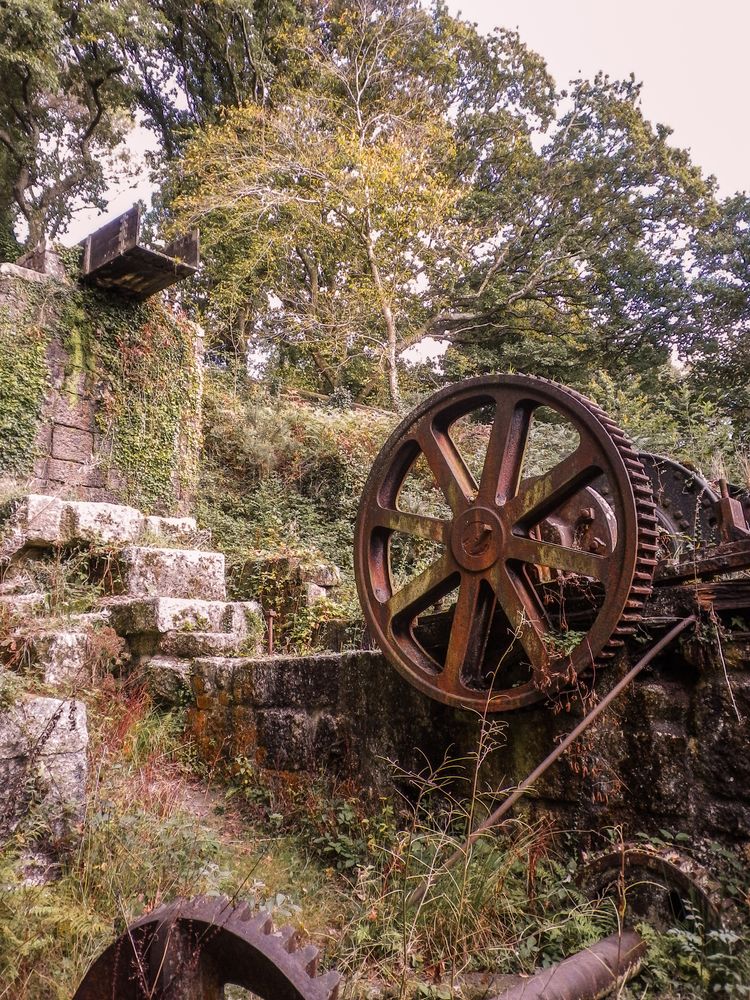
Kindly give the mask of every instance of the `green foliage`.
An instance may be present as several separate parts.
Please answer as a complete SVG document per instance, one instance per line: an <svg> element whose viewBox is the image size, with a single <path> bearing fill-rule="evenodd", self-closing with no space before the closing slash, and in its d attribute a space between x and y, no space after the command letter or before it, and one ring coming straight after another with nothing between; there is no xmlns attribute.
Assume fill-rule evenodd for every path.
<svg viewBox="0 0 750 1000"><path fill-rule="evenodd" d="M586 390L633 439L639 448L653 453L664 454L699 470L710 479L726 475L741 484L745 478L745 443L726 411L706 391L697 389L690 373L681 373L669 367L664 367L648 374L632 373L627 379L617 380L605 372L595 374Z"/></svg>
<svg viewBox="0 0 750 1000"><path fill-rule="evenodd" d="M149 0L148 4L134 6L138 29L124 39L132 62L136 96L149 124L159 137L165 156L172 160L195 127L216 120L222 109L247 101L264 103L277 93L279 72L294 62L294 51L288 44L290 35L303 19L303 5L292 0L235 0L229 3L213 0L188 6L176 0ZM175 92L185 96L182 101L175 101Z"/></svg>
<svg viewBox="0 0 750 1000"><path fill-rule="evenodd" d="M93 578L91 572L91 552L86 548L63 552L56 550L49 556L31 562L26 570L26 576L33 589L47 594L47 611L56 618L62 618L92 610L103 591L102 583Z"/></svg>
<svg viewBox="0 0 750 1000"><path fill-rule="evenodd" d="M3 387L3 403L0 409L0 472L24 477L30 473L33 463L35 438L49 380L46 357L51 334L44 322L44 310L37 290L25 289L22 296L14 305L0 305L0 382Z"/></svg>
<svg viewBox="0 0 750 1000"><path fill-rule="evenodd" d="M695 235L693 249L696 256L697 288L702 304L701 321L686 349L691 365L691 379L698 389L718 405L721 410L730 416L738 436L747 435L750 430L750 335L750 297L748 293L750 240L750 198L745 194L739 194L724 201L714 214L709 224Z"/></svg>
<svg viewBox="0 0 750 1000"><path fill-rule="evenodd" d="M76 850L63 859L59 880L42 886L24 881L23 841L11 839L0 849L0 979L6 992L18 1000L69 1000L92 960L138 915L173 897L222 892L232 895L239 890L250 903L289 918L288 887L293 884L300 895L314 883L315 874L306 873L297 857L285 855L277 863L267 860L254 831L237 840L223 833L218 819L208 810L197 816L190 806L206 801L206 789L195 786L189 772L190 750L182 737L183 721L179 715L157 713L141 690L114 692L111 687L87 695L93 769L82 838Z"/></svg>
<svg viewBox="0 0 750 1000"><path fill-rule="evenodd" d="M185 189L174 205L178 226L201 224L204 248L215 283L212 298L244 338L272 357L278 372L305 384L331 392L344 389L364 400L379 392L397 410L401 404L397 354L417 338L424 319L422 283L440 298L433 275L443 267L439 254L445 246L446 230L459 190L446 171L455 154L451 133L430 86L430 73L444 74L448 59L437 43L438 26L416 0L405 3L367 3L318 10L316 27L297 43L307 64L306 85L288 90L282 103L266 109L251 104L229 111L221 123L201 131L188 148L180 169Z"/></svg>
<svg viewBox="0 0 750 1000"><path fill-rule="evenodd" d="M47 236L54 238L70 219L77 199L105 208L103 196L111 170L110 155L119 145L131 122L127 113L133 99L124 77L121 47L133 26L133 0L113 3L94 0L83 5L65 0L6 0L0 7L0 90L5 97L0 108L0 145L4 155L2 176L15 198L15 209L29 227L27 245L33 249Z"/></svg>
<svg viewBox="0 0 750 1000"><path fill-rule="evenodd" d="M0 376L4 388L0 427L0 472L24 477L32 471L35 438L50 377L46 352L53 338L60 340L67 353L64 391L71 406L84 390L102 399L96 414L102 438L98 458L111 475L112 488L126 500L150 510L169 510L180 496L191 491L197 479L200 377L194 350L194 332L191 325L156 302L137 305L90 290L57 286L51 291L20 282L12 284L13 303L0 306Z"/></svg>
<svg viewBox="0 0 750 1000"><path fill-rule="evenodd" d="M372 410L350 411L314 405L290 398L273 397L258 385L209 369L206 373L204 397L204 452L196 509L202 524L211 529L214 542L226 552L230 588L237 597L259 597L267 610L283 611L286 605L287 623L279 623L296 648L309 649L325 634L329 620L358 618L352 572L351 538L357 507L370 463L394 419ZM337 603L325 602L314 608L288 607L291 565L331 562L344 570L344 584L337 594Z"/></svg>
<svg viewBox="0 0 750 1000"><path fill-rule="evenodd" d="M59 323L69 355L70 374L66 384L74 394L82 377L95 385L102 401L96 413L108 465L119 483L122 499L150 510L168 510L183 492L190 492L197 478L196 460L199 431L197 420L200 384L195 355L193 328L178 316L173 315L157 302L134 304L94 292L74 291L69 294Z"/></svg>
<svg viewBox="0 0 750 1000"><path fill-rule="evenodd" d="M12 173L12 165L6 152L0 145L0 262L13 261L21 254L21 246L15 235L14 227L16 212L11 183Z"/></svg>
<svg viewBox="0 0 750 1000"><path fill-rule="evenodd" d="M750 989L750 934L726 930L706 930L696 915L689 915L687 921L659 934L647 924L640 924L636 927L646 941L648 948L648 961L638 980L638 988L634 985L628 995L642 997L658 997L667 1000L700 1000L708 996L746 998Z"/></svg>

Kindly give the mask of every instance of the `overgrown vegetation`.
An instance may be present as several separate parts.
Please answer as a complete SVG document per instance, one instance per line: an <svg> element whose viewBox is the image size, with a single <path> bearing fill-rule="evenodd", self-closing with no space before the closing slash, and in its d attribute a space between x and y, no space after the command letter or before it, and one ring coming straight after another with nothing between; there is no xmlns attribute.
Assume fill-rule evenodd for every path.
<svg viewBox="0 0 750 1000"><path fill-rule="evenodd" d="M0 305L0 377L3 383L3 407L0 416L0 471L23 478L31 473L37 453L37 437L43 402L51 387L54 367L47 355L53 339L65 349L65 370L56 391L67 407L74 409L80 400L96 392L98 432L96 462L122 500L152 511L172 511L181 496L191 495L196 482L200 425L200 375L195 354L195 330L183 315L176 315L157 302L135 304L87 289L52 284L39 287L32 283L11 280L9 302ZM77 270L80 253L68 254L72 270Z"/></svg>
<svg viewBox="0 0 750 1000"><path fill-rule="evenodd" d="M295 649L304 649L316 645L315 633L326 620L359 618L353 580L351 538L358 502L371 461L396 417L370 409L341 409L274 394L236 371L207 369L204 392L204 438L202 468L196 508L201 524L211 529L214 543L226 553L229 585L236 597L258 597L266 609L286 613L279 625L280 634L292 636ZM322 563L332 563L343 569L343 585L336 590L335 604L326 601L311 609L300 602L289 604L290 565Z"/></svg>
<svg viewBox="0 0 750 1000"><path fill-rule="evenodd" d="M93 957L135 916L175 896L206 892L235 893L274 913L278 922L291 922L327 950L325 959L347 975L347 996L368 996L374 988L389 998L448 997L461 992L464 975L476 971L518 972L553 962L618 928L623 915L613 899L588 900L578 883L575 842L547 825L513 821L500 836L483 839L460 866L448 873L442 866L482 807L481 798L454 794L457 771L475 766L476 758L447 762L441 770L402 780L404 798L363 800L360 790L321 774L309 784L272 776L244 758L234 764L226 792L218 774L201 769L198 783L190 746L184 743L181 713L156 711L142 688L132 681L115 694L112 680L86 692L92 741L90 793L82 841L64 861L60 881L46 886L25 883L21 877L24 842L18 838L5 845L0 860L0 996L17 1000L67 1000ZM712 932L690 917L666 933L644 929L651 946L646 970L621 997L687 1000L708 994L743 997L749 944L741 932ZM424 877L432 887L424 903L412 911L403 905L407 892ZM733 895L740 896L748 888L734 871ZM487 733L482 744L486 752L498 734Z"/></svg>
<svg viewBox="0 0 750 1000"><path fill-rule="evenodd" d="M35 439L49 378L46 362L46 354L50 338L49 321L54 311L54 297L31 285L19 290L15 300L0 304L0 383L3 387L0 411L0 472L7 476L25 476L31 469L35 455Z"/></svg>
<svg viewBox="0 0 750 1000"><path fill-rule="evenodd" d="M71 369L68 384L72 398L76 392L95 384L101 400L96 417L103 438L102 453L105 467L111 471L122 499L150 510L171 510L182 493L191 494L197 477L200 378L195 355L195 329L180 315L175 316L157 302L136 304L85 290L69 293L59 325L70 357Z"/></svg>
<svg viewBox="0 0 750 1000"><path fill-rule="evenodd" d="M715 182L642 113L639 83L600 76L559 86L538 54L506 27L487 36L439 2L427 7L418 0L235 0L187 5L171 0L9 0L0 8L0 174L0 260L62 232L79 200L103 207L108 173L125 173L123 142L137 108L161 144L151 161L158 188L149 226L167 233L201 223L203 272L166 305L129 303L79 286L80 250L63 252L71 285L22 283L4 275L0 311L0 521L32 472L49 379L71 407L93 390L97 398L96 462L119 500L166 514L187 498L225 556L231 597L257 598L274 617L275 650L300 652L360 644L362 623L353 580L352 539L359 496L378 449L405 410L448 381L500 371L520 371L562 381L597 400L643 450L671 455L713 478L749 483L750 200L745 193L721 201ZM269 909L322 944L356 997L449 1000L473 971L531 972L622 926L629 910L612 898L590 900L579 884L579 844L570 833L515 819L448 870L445 862L489 805L478 786L478 765L503 733L487 726L474 756L422 775L395 775L403 795L370 799L355 785L322 773L302 780L271 774L248 755L219 770L197 760L185 738L183 713L157 711L114 630L91 625L88 674L56 692L29 669L35 640L94 607L105 588L106 566L93 573L91 550L67 551L28 563L26 589L47 594L45 606L24 616L0 604L0 709L8 710L30 693L85 700L90 732L88 806L79 839L67 845L56 882L36 885L30 856L49 831L33 781L18 791L30 801L29 815L0 848L0 1000L68 1000L92 958L138 914L178 895L225 892ZM711 844L712 862L741 918L731 929L707 927L688 906L667 931L646 926L648 965L620 998L750 997L749 879L735 852ZM533 426L525 476L539 475L570 447L576 433L549 414ZM404 509L445 516L447 503L424 461L415 463L399 499ZM436 543L395 535L389 551L396 581L412 578L434 559ZM489 426L479 418L453 430L469 467L478 475ZM315 604L304 598L305 572L322 563L341 568L341 583ZM209 350L203 376L195 360L193 319L205 325ZM584 634L571 629L549 638L553 652L567 652ZM689 845L689 833L661 831L659 848ZM430 884L423 904L409 910L406 895L422 879Z"/></svg>
<svg viewBox="0 0 750 1000"><path fill-rule="evenodd" d="M330 636L329 621L349 622L349 639L358 639L359 608L354 584L352 539L359 499L375 455L399 419L396 414L365 407L339 407L286 392L275 392L232 367L206 369L204 397L204 448L196 509L202 525L211 529L215 544L227 553L228 578L233 595L243 598L259 597L266 611L278 613L279 647L305 651L325 647ZM747 460L729 422L709 399L693 395L687 380L665 368L656 398L638 376L620 384L602 370L581 388L602 404L642 450L668 454L700 470L709 478L725 475L739 484L747 482ZM538 475L570 450L576 439L573 429L548 412L533 426L524 472L528 475ZM298 597L290 598L291 567L322 562L331 562L342 570L342 584L334 591L334 600L309 608ZM446 502L423 458L419 460L406 480L399 501L403 509L446 516ZM397 534L392 542L391 563L397 578L409 579L434 558L433 544ZM479 477L490 425L464 420L454 430L469 468Z"/></svg>

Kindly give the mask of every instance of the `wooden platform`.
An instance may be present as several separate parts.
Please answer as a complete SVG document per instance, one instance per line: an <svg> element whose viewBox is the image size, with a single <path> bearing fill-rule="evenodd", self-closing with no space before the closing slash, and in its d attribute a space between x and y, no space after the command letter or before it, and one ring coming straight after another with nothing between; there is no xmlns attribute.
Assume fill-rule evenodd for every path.
<svg viewBox="0 0 750 1000"><path fill-rule="evenodd" d="M199 234L196 230L167 244L162 250L149 249L139 244L141 216L139 206L135 207L88 236L81 244L83 248L82 280L98 287L111 290L137 300L143 300L196 272L199 264Z"/></svg>

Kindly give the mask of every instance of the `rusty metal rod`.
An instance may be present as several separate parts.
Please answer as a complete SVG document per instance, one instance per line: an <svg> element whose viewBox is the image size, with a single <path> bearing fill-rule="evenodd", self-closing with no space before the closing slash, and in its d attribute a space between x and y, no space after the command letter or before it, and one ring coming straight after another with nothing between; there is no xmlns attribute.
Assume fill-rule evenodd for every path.
<svg viewBox="0 0 750 1000"><path fill-rule="evenodd" d="M653 646L636 664L597 704L561 742L492 814L470 833L464 845L455 851L442 866L442 870L449 870L460 860L465 857L476 839L489 829L495 826L498 822L528 790L609 705L660 652L677 636L697 620L695 615L690 615L678 623ZM405 902L407 906L417 905L424 897L429 887L427 882L412 891Z"/></svg>
<svg viewBox="0 0 750 1000"><path fill-rule="evenodd" d="M598 1000L637 973L646 951L646 943L637 932L630 929L603 939L547 969L542 970L493 999L496 1000L589 1000Z"/></svg>

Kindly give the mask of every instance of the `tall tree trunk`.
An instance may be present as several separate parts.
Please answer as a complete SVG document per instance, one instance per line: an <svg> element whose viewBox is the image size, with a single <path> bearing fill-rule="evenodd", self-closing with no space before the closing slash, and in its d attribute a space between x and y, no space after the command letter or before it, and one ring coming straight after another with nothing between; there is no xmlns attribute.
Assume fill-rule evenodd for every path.
<svg viewBox="0 0 750 1000"><path fill-rule="evenodd" d="M367 256L372 278L376 288L386 329L387 339L385 356L389 393L393 408L399 413L403 412L403 402L400 391L397 364L397 332L394 316L384 288L369 232L366 241Z"/></svg>
<svg viewBox="0 0 750 1000"><path fill-rule="evenodd" d="M14 202L4 197L4 192L0 190L0 261L13 261L21 254L21 246L15 235L14 226Z"/></svg>

